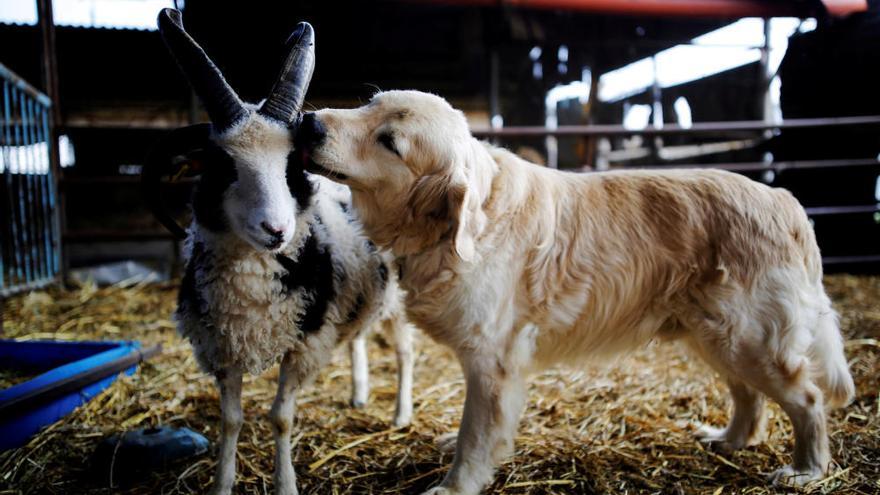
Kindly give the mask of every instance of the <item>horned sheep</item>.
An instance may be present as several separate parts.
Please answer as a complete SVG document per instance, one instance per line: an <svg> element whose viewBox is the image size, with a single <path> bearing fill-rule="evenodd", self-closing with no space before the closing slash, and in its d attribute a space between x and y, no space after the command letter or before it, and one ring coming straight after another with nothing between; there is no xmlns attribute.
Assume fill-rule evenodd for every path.
<svg viewBox="0 0 880 495"><path fill-rule="evenodd" d="M389 270L390 260L365 237L353 212L349 190L323 178L306 173L293 158L293 139L314 62L314 35L311 26L301 22L288 41L289 53L270 96L259 106L243 103L202 49L184 30L179 10L164 9L157 20L163 38L207 110L212 123L178 129L154 152L151 162L185 160L202 171L193 195L193 222L186 234L186 268L180 290L177 316L179 332L191 341L199 365L215 377L220 391L222 426L213 493L230 493L234 485L236 444L243 421L241 405L242 374L261 373L280 360L278 391L270 413L276 445L274 481L277 493L298 493L291 458L290 433L294 408L294 393L330 360L335 347L348 340L353 368L353 405L364 405L368 393L365 330L376 323L391 333L397 350L399 387L394 425L408 425L412 414L412 370L411 327L405 320L396 270Z"/></svg>

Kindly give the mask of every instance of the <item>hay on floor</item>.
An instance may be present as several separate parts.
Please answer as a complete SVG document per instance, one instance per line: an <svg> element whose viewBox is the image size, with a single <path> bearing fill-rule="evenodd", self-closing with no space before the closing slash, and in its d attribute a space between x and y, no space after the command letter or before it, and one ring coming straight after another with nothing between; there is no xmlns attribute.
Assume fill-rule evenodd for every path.
<svg viewBox="0 0 880 495"><path fill-rule="evenodd" d="M516 439L516 454L500 468L488 493L523 494L566 493L776 493L763 476L789 461L792 442L790 425L777 406L771 406L768 442L730 455L706 450L692 437L695 423L724 424L728 413L727 392L722 382L676 344L653 345L606 368L585 370L552 370L531 379L530 401ZM0 454L0 493L204 493L215 468L212 454L187 461L126 488L125 481L92 478L87 470L89 457L102 437L122 430L161 424L188 427L216 440L219 415L218 397L212 380L197 370L188 345L176 335L171 317L176 293L175 285L141 285L98 288L88 284L76 290L36 292L7 301L4 310L6 339L134 339L163 345L164 352L61 421L47 428L22 448ZM439 451L434 439L457 428L463 402L463 380L458 366L448 351L424 337L418 340L414 423L410 428L390 429L396 385L393 352L380 336L374 336L370 348L372 391L370 403L364 410L349 409L350 373L345 353L340 350L332 365L298 396L294 461L301 493L418 493L441 480L452 457ZM850 407L829 414L832 453L839 467L832 476L801 491L819 493L880 493L880 277L830 276L826 283L841 315L851 367L857 383L857 399ZM246 422L239 441L238 493L271 493L273 441L267 415L275 391L275 371L246 380L243 402Z"/></svg>

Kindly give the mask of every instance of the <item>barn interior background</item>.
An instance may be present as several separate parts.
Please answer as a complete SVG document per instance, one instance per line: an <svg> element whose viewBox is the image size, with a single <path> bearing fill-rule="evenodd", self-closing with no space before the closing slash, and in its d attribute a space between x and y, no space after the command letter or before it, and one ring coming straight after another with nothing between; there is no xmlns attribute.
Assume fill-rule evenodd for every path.
<svg viewBox="0 0 880 495"><path fill-rule="evenodd" d="M317 68L307 101L313 107L358 105L378 89L414 88L438 93L466 112L475 133L550 167L587 171L633 167L710 166L733 170L794 192L813 219L829 276L827 282L840 312L859 395L854 405L833 414L830 430L840 473L812 490L875 494L880 488L880 404L878 400L880 263L880 2L873 0L672 0L665 2L515 0L227 2L179 0L188 27L247 101L261 98L271 87L286 36L298 20L309 20L317 31ZM103 437L128 429L165 424L187 426L212 438L218 414L213 387L195 368L170 319L180 262L178 243L152 218L140 194L138 177L147 151L167 130L207 119L154 29L156 12L172 0L0 0L0 197L2 338L18 341L138 340L146 350L163 343L165 352L134 370L139 357L115 363L131 375L111 383L93 399L19 447L0 452L0 492L66 493L124 489L139 493L200 491L211 475L212 461L204 456L128 478L108 478L95 469L93 453ZM690 437L689 424L726 415L723 387L674 346L636 356L611 369L550 372L535 380L536 397L523 421L516 460L505 465L492 490L508 493L771 491L753 474L779 462L789 427L776 415L770 443L727 457L700 449ZM301 399L296 463L303 489L313 493L415 491L439 480L446 461L436 451L432 438L455 427L461 404L461 379L448 354L422 339L417 367L416 420L410 429L389 432L386 425L393 396L391 352L374 345L374 401L364 412L346 409L348 367L337 361ZM272 481L269 426L250 422L244 431L240 490L261 492ZM252 380L247 415L265 414L272 390L272 375ZM166 183L164 201L184 222L192 180ZM0 390L34 375L5 369L13 359L0 351ZM0 424L10 414L0 400Z"/></svg>

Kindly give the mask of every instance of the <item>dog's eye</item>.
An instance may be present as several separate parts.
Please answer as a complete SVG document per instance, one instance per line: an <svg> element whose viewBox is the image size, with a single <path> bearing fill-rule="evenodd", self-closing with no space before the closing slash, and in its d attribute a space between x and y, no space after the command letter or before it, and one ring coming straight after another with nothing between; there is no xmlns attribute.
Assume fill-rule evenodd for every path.
<svg viewBox="0 0 880 495"><path fill-rule="evenodd" d="M380 144L393 153L399 156L401 156L395 146L393 135L389 133L381 133L377 138L377 140Z"/></svg>

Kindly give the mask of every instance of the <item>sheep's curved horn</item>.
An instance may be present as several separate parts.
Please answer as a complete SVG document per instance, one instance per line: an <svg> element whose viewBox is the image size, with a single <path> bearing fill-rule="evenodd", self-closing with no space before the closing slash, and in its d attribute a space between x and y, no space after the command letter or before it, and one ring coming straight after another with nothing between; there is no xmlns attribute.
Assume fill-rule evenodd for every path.
<svg viewBox="0 0 880 495"><path fill-rule="evenodd" d="M159 13L158 20L159 31L182 71L203 103L217 132L222 132L247 116L247 111L238 96L226 81L219 70L202 49L184 29L180 11L174 9L166 8Z"/></svg>
<svg viewBox="0 0 880 495"><path fill-rule="evenodd" d="M269 96L260 108L258 112L263 115L288 124L296 118L300 111L313 73L315 61L314 44L314 30L308 22L300 22L287 40L288 53L277 80L271 91Z"/></svg>

